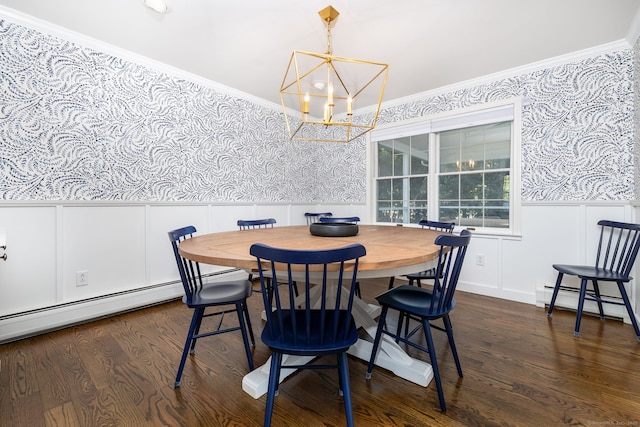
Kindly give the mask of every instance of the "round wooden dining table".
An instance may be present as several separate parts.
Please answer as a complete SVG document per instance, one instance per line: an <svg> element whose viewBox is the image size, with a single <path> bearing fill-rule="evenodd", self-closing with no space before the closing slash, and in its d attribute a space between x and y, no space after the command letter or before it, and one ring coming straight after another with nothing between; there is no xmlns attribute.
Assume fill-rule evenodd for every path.
<svg viewBox="0 0 640 427"><path fill-rule="evenodd" d="M364 278L387 277L412 273L426 269L438 254L439 246L432 243L440 232L412 227L373 225L359 225L358 235L348 237L322 237L311 235L308 226L293 226L240 230L202 235L187 240L179 245L179 253L186 258L207 264L235 267L246 270L257 269L256 259L248 253L252 243L261 243L272 246L293 249L311 249L316 250L337 248L358 242L366 247L367 253L359 262L358 277Z"/></svg>
<svg viewBox="0 0 640 427"><path fill-rule="evenodd" d="M240 230L195 236L180 243L178 252L185 258L207 264L234 267L249 271L257 269L257 259L248 253L252 244L260 243L280 248L314 250L338 248L357 242L365 246L366 255L359 260L358 279L389 277L413 273L435 267L440 247L433 243L435 238L441 232L413 227L374 225L359 225L358 235L348 237L322 237L311 235L308 226L293 226ZM433 377L431 366L426 362L412 358L392 340L383 334L383 341L375 363L397 375L422 386L427 386ZM368 362L370 357L377 324L375 319L380 311L378 306L357 299L353 307L353 315L357 325L365 330L370 339L361 339L349 349L349 353ZM269 373L269 361L243 377L243 390L257 399L266 393ZM293 370L283 370L280 381L291 374ZM296 356L290 363L307 363Z"/></svg>

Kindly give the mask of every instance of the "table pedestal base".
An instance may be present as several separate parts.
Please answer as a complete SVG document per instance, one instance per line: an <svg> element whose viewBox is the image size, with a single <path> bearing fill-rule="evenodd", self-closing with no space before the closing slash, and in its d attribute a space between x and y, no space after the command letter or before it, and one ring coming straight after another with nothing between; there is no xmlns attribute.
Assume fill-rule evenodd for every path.
<svg viewBox="0 0 640 427"><path fill-rule="evenodd" d="M430 364L411 357L392 339L388 335L384 335L374 364L390 371L404 379L425 387L429 384L433 377L433 372ZM259 398L267 392L270 367L270 357L265 364L244 376L242 383L242 389L255 399ZM360 339L348 350L349 354L368 363L371 356L373 343L364 339ZM314 357L283 355L283 364L305 364L311 361ZM280 376L280 383L287 377L292 374L295 370L282 368ZM371 338L375 337L376 325L370 325L364 329Z"/></svg>
<svg viewBox="0 0 640 427"><path fill-rule="evenodd" d="M398 376L419 385L426 387L433 377L433 372L430 364L410 357L395 341L388 336L383 334L378 354L375 361L376 365L393 372ZM377 323L374 319L379 316L381 309L378 305L368 303L356 297L353 305L352 314L357 326L364 329L371 340L360 339L349 349L348 353L369 363L377 327ZM265 364L244 376L242 383L242 387L245 392L257 399L267 392L270 367L270 358ZM283 355L283 365L289 364L303 365L314 359L314 357ZM319 303L319 287L310 289L310 300L314 303ZM282 368L280 376L280 383L296 370ZM302 302L305 298L302 294L296 302ZM346 298L348 291L342 292L342 298Z"/></svg>
<svg viewBox="0 0 640 427"><path fill-rule="evenodd" d="M243 377L242 384L242 389L256 400L267 392L270 370L271 358L270 356L265 364L247 374ZM301 365L306 364L313 360L315 357L306 356L283 355L283 364L292 364ZM281 370L279 382L281 383L287 377L296 371L293 369L282 368Z"/></svg>

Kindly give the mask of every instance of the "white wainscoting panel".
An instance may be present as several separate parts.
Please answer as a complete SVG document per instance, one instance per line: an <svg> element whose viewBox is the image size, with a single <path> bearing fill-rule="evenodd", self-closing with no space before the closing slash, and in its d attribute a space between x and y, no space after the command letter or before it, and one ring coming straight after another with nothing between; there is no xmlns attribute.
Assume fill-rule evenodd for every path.
<svg viewBox="0 0 640 427"><path fill-rule="evenodd" d="M184 205L168 203L25 202L8 204L0 209L0 227L6 232L8 260L0 263L0 342L109 314L177 297L182 294L166 231L186 225L195 225L199 233L235 230L237 218L275 217L281 226L305 223L303 214L307 211L331 211L337 216L359 215L367 223L365 205L213 204L191 202ZM592 261L598 235L597 220L604 218L634 222L637 217L636 208L627 202L528 202L523 207L523 231L521 236L497 236L476 234L472 240L459 285L459 290L543 306L547 304L556 276L552 263L587 263ZM206 269L206 273L245 276L243 271L229 272L229 267L211 266ZM80 270L89 271L89 286L76 288L75 273ZM576 297L571 293L562 294L558 302L561 307L574 308ZM630 297L638 313L638 293L634 281L630 286ZM478 254L484 259L484 265L477 265ZM609 314L617 317L617 310L609 310Z"/></svg>
<svg viewBox="0 0 640 427"><path fill-rule="evenodd" d="M16 312L23 311L56 304L58 300L57 296L56 241L56 210L55 206L41 207L3 206L0 210L0 226L5 230L7 245L5 252L7 256L7 261L0 261L0 316Z"/></svg>

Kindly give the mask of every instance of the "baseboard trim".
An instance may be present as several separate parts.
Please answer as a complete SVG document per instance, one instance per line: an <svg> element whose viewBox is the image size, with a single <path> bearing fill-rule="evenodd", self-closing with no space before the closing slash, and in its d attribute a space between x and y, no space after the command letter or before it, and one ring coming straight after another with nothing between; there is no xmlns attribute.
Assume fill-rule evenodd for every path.
<svg viewBox="0 0 640 427"><path fill-rule="evenodd" d="M84 300L71 302L35 310L0 317L0 344L2 344L42 334L121 313L159 304L181 298L184 293L181 282L170 282L168 283L158 284L123 292L96 297ZM234 270L213 273L204 279L208 281L231 280L238 280L248 277L245 271Z"/></svg>

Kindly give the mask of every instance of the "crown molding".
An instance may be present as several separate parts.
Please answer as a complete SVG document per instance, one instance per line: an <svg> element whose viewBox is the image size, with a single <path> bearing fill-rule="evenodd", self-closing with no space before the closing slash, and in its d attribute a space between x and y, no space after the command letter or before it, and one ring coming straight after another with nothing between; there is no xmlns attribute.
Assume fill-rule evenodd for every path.
<svg viewBox="0 0 640 427"><path fill-rule="evenodd" d="M640 7L635 15L633 19L628 33L626 39L628 43L633 47L640 37Z"/></svg>
<svg viewBox="0 0 640 427"><path fill-rule="evenodd" d="M408 96L387 101L382 103L382 108L386 108L421 100L431 97L479 86L485 84L514 77L579 61L601 55L628 49L632 47L626 39L621 40L566 54L554 57L522 66L513 68L464 81Z"/></svg>
<svg viewBox="0 0 640 427"><path fill-rule="evenodd" d="M85 47L120 58L141 66L150 68L174 77L184 79L225 94L248 101L252 103L277 112L282 111L282 106L236 89L169 65L98 40L4 6L0 5L0 19L4 19L23 26ZM635 16L629 33L625 39L597 46L491 74L403 97L382 102L381 108L387 108L412 102L505 79L582 60L604 54L632 48L633 42L640 37L640 8ZM374 107L365 107L354 111L354 114L364 114L374 110Z"/></svg>

